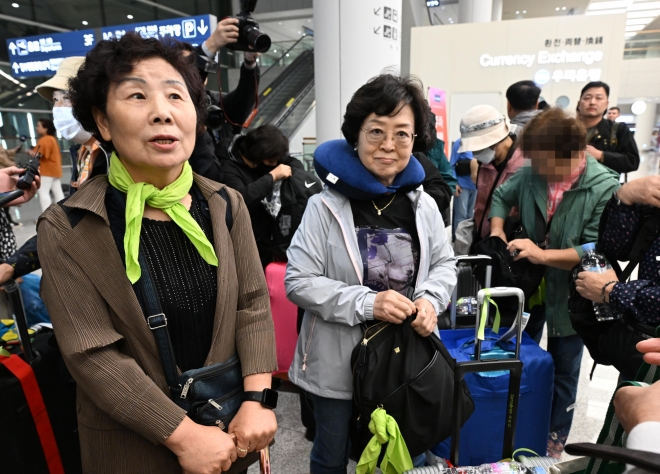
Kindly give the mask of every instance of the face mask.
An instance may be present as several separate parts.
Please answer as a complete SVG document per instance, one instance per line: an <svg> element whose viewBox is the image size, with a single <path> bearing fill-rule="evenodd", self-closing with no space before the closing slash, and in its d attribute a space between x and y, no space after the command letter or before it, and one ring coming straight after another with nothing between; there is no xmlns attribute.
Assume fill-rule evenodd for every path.
<svg viewBox="0 0 660 474"><path fill-rule="evenodd" d="M478 152L473 152L473 157L483 164L487 164L492 162L495 158L495 150L488 148L485 149Z"/></svg>
<svg viewBox="0 0 660 474"><path fill-rule="evenodd" d="M92 136L91 134L83 129L81 125L73 116L71 107L53 107L53 119L55 127L65 139L74 141L75 143L82 144L86 143Z"/></svg>

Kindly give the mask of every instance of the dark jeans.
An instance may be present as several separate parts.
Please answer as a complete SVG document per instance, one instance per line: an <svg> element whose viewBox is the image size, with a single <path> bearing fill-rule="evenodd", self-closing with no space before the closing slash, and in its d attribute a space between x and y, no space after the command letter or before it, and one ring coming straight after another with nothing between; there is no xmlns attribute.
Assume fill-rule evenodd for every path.
<svg viewBox="0 0 660 474"><path fill-rule="evenodd" d="M345 474L350 450L349 445L349 424L353 409L353 404L352 400L331 399L308 393L308 396L312 398L314 406L314 415L316 422L316 434L310 456L310 468L311 474Z"/></svg>
<svg viewBox="0 0 660 474"><path fill-rule="evenodd" d="M581 362L584 345L581 338L577 335L561 337L548 337L548 351L552 356L555 368L554 387L550 427L549 440L561 443L562 450L571 428L574 413ZM540 341L545 320L545 306L537 306L532 308L529 322L525 330L537 343Z"/></svg>

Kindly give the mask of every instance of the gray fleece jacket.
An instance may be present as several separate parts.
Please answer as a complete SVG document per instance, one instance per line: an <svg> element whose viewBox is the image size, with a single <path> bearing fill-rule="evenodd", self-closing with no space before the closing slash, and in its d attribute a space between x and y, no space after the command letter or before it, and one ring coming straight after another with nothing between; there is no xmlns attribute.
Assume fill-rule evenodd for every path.
<svg viewBox="0 0 660 474"><path fill-rule="evenodd" d="M313 394L333 399L351 399L353 390L350 360L353 349L362 338L363 330L361 323L373 319L374 301L377 293L363 285L363 268L349 198L327 187L322 192L310 198L301 223L287 252L288 262L285 280L287 296L293 303L306 310L293 362L289 370L289 377L292 382ZM413 299L424 298L432 303L438 315L445 311L456 282L456 260L447 238L444 224L435 202L421 187L407 194L413 204L420 243L420 264Z"/></svg>

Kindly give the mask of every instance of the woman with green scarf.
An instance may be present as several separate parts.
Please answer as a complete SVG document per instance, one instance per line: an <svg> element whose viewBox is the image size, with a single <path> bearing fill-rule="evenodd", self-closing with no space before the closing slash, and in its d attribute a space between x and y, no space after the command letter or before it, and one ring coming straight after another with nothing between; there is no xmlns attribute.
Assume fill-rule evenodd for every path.
<svg viewBox="0 0 660 474"><path fill-rule="evenodd" d="M205 116L204 89L193 62L194 58L182 56L180 47L130 33L120 39L100 42L87 56L84 65L70 83L74 117L112 152L109 174L91 179L74 195L47 210L39 219L39 252L43 268L43 297L49 310L62 356L78 385L78 415L83 471L99 473L197 473L237 471L236 459L265 448L273 438L278 424L263 394L269 394L271 372L277 368L273 327L267 289L252 232L248 212L239 193L192 173L188 160ZM216 426L197 425L172 398L155 338L146 319L149 314L143 272L145 267L165 318L177 371L184 372L224 362L236 354L240 360L246 397L225 432Z"/></svg>

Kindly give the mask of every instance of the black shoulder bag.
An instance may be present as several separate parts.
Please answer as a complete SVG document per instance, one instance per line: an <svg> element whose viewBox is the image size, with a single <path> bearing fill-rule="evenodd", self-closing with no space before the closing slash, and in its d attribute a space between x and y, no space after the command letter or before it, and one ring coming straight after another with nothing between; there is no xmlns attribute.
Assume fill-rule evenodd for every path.
<svg viewBox="0 0 660 474"><path fill-rule="evenodd" d="M420 336L411 326L414 316L408 318L401 324L379 322L365 329L363 340L354 348L351 357L353 380L354 401L358 417L352 430L353 454L357 460L372 436L368 426L372 412L380 406L396 420L411 456L417 456L451 436L454 392L454 368L456 363L435 333L427 337ZM474 411L474 403L465 382L461 380L462 426Z"/></svg>
<svg viewBox="0 0 660 474"><path fill-rule="evenodd" d="M187 412L187 416L198 424L210 426L217 426L226 432L230 423L240 408L243 400L243 379L239 357L235 354L225 362L187 371L179 375L167 326L167 317L162 311L149 269L144 258L144 254L140 251L139 260L141 275L138 285L143 300L147 323L154 336L165 375L173 401ZM227 203L225 222L230 232L233 222L231 204L223 188L219 193Z"/></svg>

